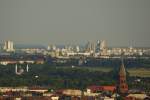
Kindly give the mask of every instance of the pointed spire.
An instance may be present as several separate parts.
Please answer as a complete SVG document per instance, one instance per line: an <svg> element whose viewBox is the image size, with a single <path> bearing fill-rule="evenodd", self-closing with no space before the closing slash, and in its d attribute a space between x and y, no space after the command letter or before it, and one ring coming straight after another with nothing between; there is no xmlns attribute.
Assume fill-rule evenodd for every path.
<svg viewBox="0 0 150 100"><path fill-rule="evenodd" d="M126 95L127 91L128 93L128 86L126 82L126 72L124 64L123 57L121 57L121 64L119 72L119 81L118 79L119 85L118 83L119 87L118 85L119 94L123 96Z"/></svg>
<svg viewBox="0 0 150 100"><path fill-rule="evenodd" d="M126 70L125 70L123 58L121 60L121 64L120 68L119 75L124 76L126 76Z"/></svg>
<svg viewBox="0 0 150 100"><path fill-rule="evenodd" d="M120 68L119 75L124 76L126 76L126 72L124 64L124 52L122 50L121 57L121 64Z"/></svg>

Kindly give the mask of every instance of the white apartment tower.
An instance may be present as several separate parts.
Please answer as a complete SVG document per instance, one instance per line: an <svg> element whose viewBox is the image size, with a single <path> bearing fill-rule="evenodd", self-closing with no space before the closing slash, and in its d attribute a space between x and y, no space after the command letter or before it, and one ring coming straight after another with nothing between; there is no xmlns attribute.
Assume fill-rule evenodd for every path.
<svg viewBox="0 0 150 100"><path fill-rule="evenodd" d="M100 47L100 55L104 55L103 56L107 55L107 48L106 41L104 39L102 42L101 40Z"/></svg>
<svg viewBox="0 0 150 100"><path fill-rule="evenodd" d="M103 50L107 48L106 43L105 39L104 41L103 39L100 44L100 50Z"/></svg>
<svg viewBox="0 0 150 100"><path fill-rule="evenodd" d="M4 44L4 48L3 49L8 52L10 52L14 51L14 46L13 41L6 41Z"/></svg>

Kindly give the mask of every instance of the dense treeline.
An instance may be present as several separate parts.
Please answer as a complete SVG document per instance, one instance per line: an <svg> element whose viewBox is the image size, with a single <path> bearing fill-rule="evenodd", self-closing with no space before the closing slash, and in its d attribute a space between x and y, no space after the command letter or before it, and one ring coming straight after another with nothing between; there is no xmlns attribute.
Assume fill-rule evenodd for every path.
<svg viewBox="0 0 150 100"><path fill-rule="evenodd" d="M75 68L53 67L49 67L46 63L45 65L29 65L29 71L28 73L24 71L25 72L21 75L16 75L15 72L15 65L1 66L0 67L0 86L32 86L36 85L43 86L48 86L56 88L83 88L89 85L111 84L115 84L114 75L113 77L112 72L107 72L93 71L87 70L89 69ZM25 70L26 65L21 65L24 70Z"/></svg>
<svg viewBox="0 0 150 100"><path fill-rule="evenodd" d="M92 85L116 85L116 83L118 79L118 68L120 67L113 68L113 70L108 72L103 72L99 70L91 70L85 67L69 67L55 66L51 66L48 64L39 65L33 64L34 65L29 65L29 72L26 72L26 64L22 65L18 65L18 67L21 66L23 66L20 68L24 69L24 73L21 75L16 75L15 72L15 65L0 66L0 86L42 86L48 86L55 89L60 88L74 88L85 89L87 86ZM150 78L131 77L130 78L128 73L127 75L128 79L128 83L130 87L131 88L135 88L135 86L139 87L141 89L146 88L144 89L149 89L150 87L147 83L149 83L150 82ZM138 78L142 79L140 80L142 81L138 83L136 82L135 84L135 80Z"/></svg>

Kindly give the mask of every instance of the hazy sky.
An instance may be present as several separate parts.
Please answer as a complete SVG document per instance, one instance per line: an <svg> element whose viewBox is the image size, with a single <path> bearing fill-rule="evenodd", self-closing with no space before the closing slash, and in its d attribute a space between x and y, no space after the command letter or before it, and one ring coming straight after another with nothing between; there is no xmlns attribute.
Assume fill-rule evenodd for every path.
<svg viewBox="0 0 150 100"><path fill-rule="evenodd" d="M131 46L129 45L138 46L146 46L150 47L150 0L0 0L0 42L3 42L5 40L11 40L16 43L27 44L41 44L45 45L50 44L85 44L88 40L93 42L97 40L106 40L109 46Z"/></svg>

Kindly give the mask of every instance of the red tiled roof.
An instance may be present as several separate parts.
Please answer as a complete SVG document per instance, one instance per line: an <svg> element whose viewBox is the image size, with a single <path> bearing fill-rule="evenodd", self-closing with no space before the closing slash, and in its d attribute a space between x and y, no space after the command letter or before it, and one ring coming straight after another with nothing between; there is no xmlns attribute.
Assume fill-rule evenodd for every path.
<svg viewBox="0 0 150 100"><path fill-rule="evenodd" d="M115 86L102 86L105 91L113 91L117 88Z"/></svg>
<svg viewBox="0 0 150 100"><path fill-rule="evenodd" d="M110 91L114 92L116 88L115 86L90 86L87 88L94 92L99 91Z"/></svg>

